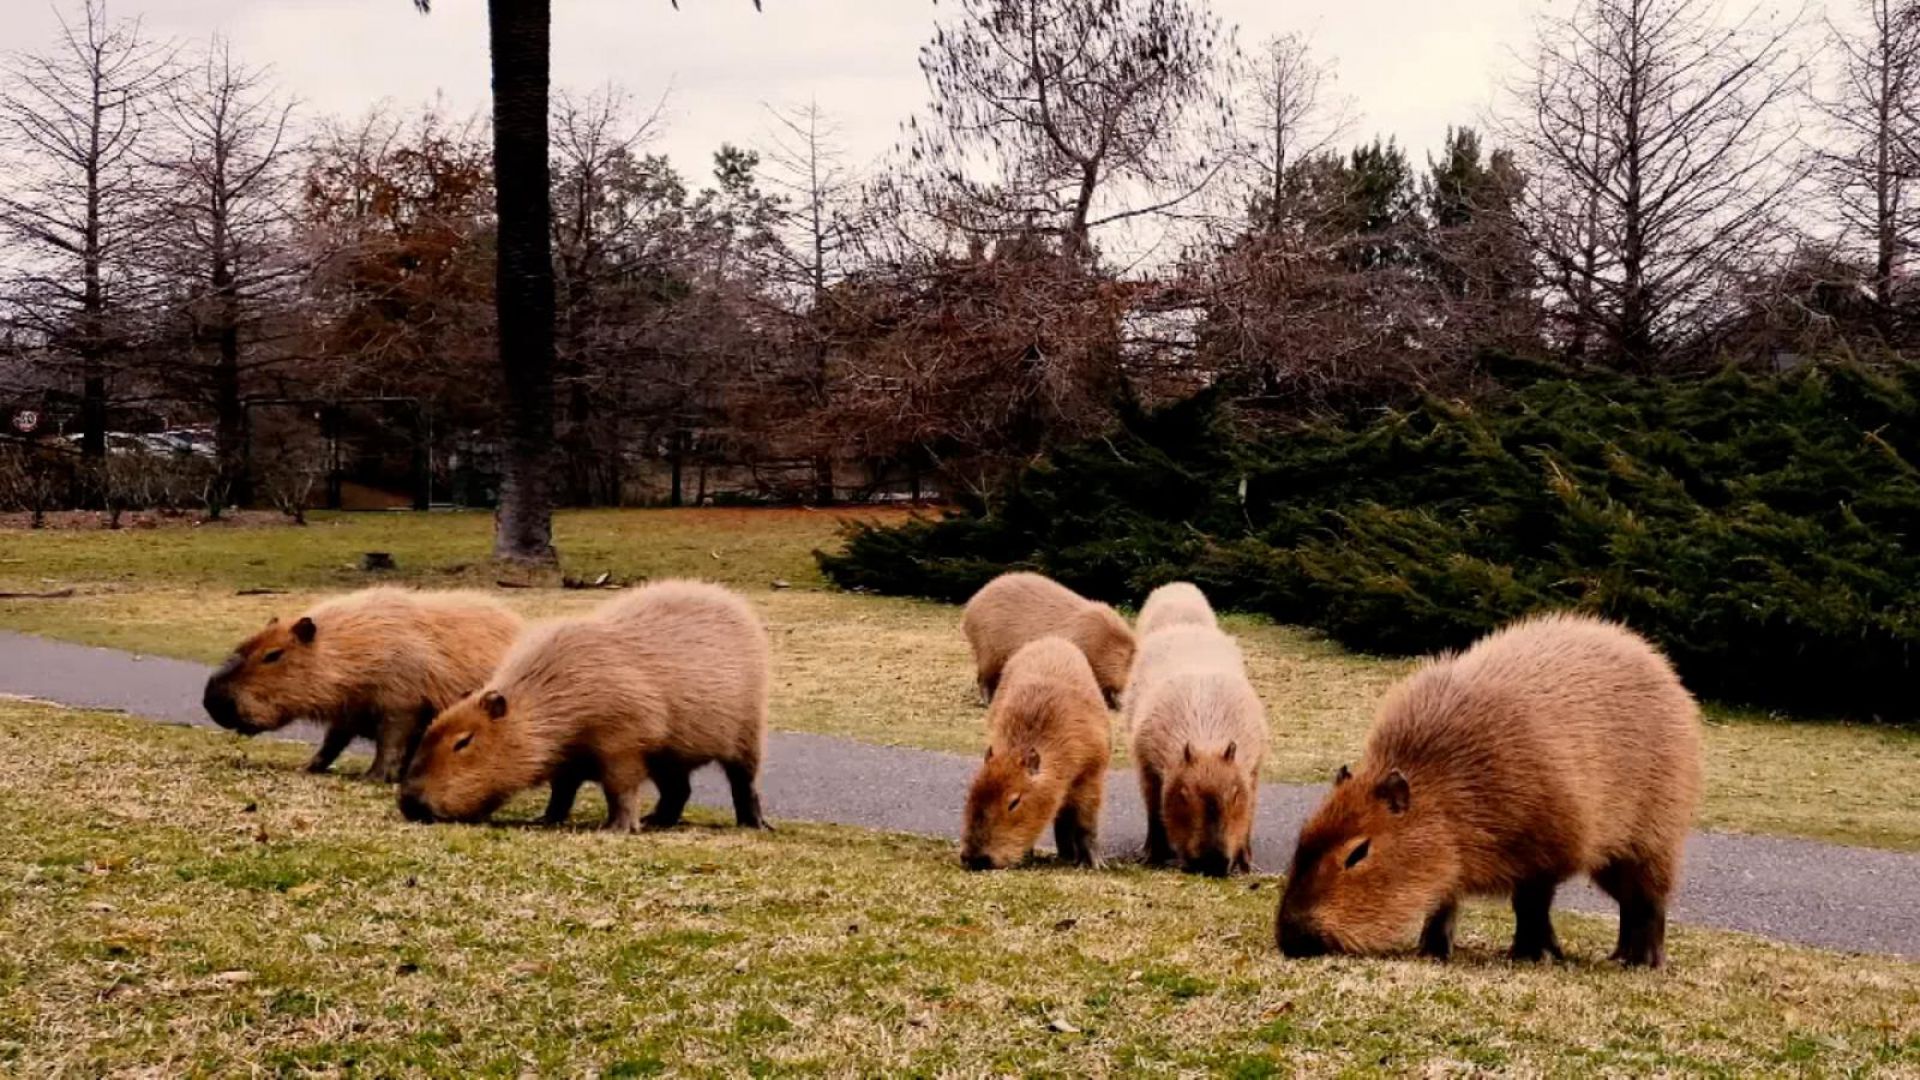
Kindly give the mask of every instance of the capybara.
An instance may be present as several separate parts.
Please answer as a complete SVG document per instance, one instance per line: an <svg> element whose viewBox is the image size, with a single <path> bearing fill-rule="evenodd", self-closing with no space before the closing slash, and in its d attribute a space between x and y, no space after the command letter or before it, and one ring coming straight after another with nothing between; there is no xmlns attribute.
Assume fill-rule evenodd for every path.
<svg viewBox="0 0 1920 1080"><path fill-rule="evenodd" d="M1150 864L1165 865L1177 860L1186 870L1218 876L1251 869L1253 824L1257 808L1259 776L1268 748L1268 731L1262 704L1249 683L1240 651L1233 639L1214 627L1188 623L1164 628L1144 637L1129 688L1126 715L1148 820L1147 859Z"/></svg>
<svg viewBox="0 0 1920 1080"><path fill-rule="evenodd" d="M1060 637L1044 637L1021 647L1005 665L1005 676L988 714L988 747L968 794L962 849L963 865L976 870L1003 868L1025 859L1048 823L1052 823L1060 858L1085 866L1098 866L1097 831L1109 753L1109 714L1087 658L1076 645Z"/></svg>
<svg viewBox="0 0 1920 1080"><path fill-rule="evenodd" d="M1277 943L1288 956L1386 951L1418 934L1420 952L1442 959L1450 955L1458 901L1470 894L1511 895L1516 924L1510 955L1521 961L1562 956L1550 920L1551 901L1560 882L1583 872L1621 905L1616 960L1632 966L1664 963L1665 911L1702 788L1698 707L1662 654L1626 628L1594 618L1563 614L1526 619L1484 638L1464 653L1430 660L1392 690L1383 701L1358 766L1340 770L1331 793L1303 829L1277 919Z"/></svg>
<svg viewBox="0 0 1920 1080"><path fill-rule="evenodd" d="M1039 574L1022 572L1000 575L979 590L965 606L962 625L973 652L982 699L990 703L1000 683L1004 666L1021 646L1045 636L1060 636L1078 646L1087 658L1106 702L1115 704L1124 685L1134 652L1134 635L1122 618L1107 605L1087 600L1066 587Z"/></svg>
<svg viewBox="0 0 1920 1080"><path fill-rule="evenodd" d="M1217 628L1217 618L1209 601L1197 586L1186 582L1175 582L1158 587L1151 592L1142 606L1135 625L1135 635L1141 639L1159 630L1179 625L1196 625Z"/></svg>
<svg viewBox="0 0 1920 1080"><path fill-rule="evenodd" d="M721 765L729 782L737 821L743 828L764 826L756 778L764 750L770 671L768 638L760 619L743 598L715 584L666 580L623 593L585 617L560 620L528 630L478 692L448 708L427 729L401 792L400 808L411 821L482 821L515 793L544 782L552 785L546 821L566 822L582 783L599 783L608 802L607 828L624 831L677 825L690 795L690 772L712 761ZM640 815L642 790L650 780L659 796L650 814Z"/></svg>
<svg viewBox="0 0 1920 1080"><path fill-rule="evenodd" d="M521 630L521 618L489 596L465 592L429 592L379 587L324 600L289 623L277 619L243 642L207 682L202 704L218 725L249 735L278 729L305 718L327 725L322 742L306 768L324 773L357 736L372 739L377 750L367 777L384 782L400 780L409 754L428 718L481 686Z"/></svg>

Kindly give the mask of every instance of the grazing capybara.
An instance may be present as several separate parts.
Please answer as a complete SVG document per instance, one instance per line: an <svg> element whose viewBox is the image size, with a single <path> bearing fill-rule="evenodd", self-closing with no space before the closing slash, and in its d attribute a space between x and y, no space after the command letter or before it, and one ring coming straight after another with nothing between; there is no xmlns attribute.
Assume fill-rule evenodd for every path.
<svg viewBox="0 0 1920 1080"><path fill-rule="evenodd" d="M744 827L763 827L757 777L764 750L770 673L768 638L760 619L745 599L715 584L670 580L638 588L613 599L588 616L556 621L527 631L480 690L438 715L422 740L399 798L403 814L412 821L482 821L515 793L542 783L552 784L546 822L566 822L581 784L596 782L607 795L608 828L625 832L677 825L690 795L691 771L711 762L720 763L729 781L737 822ZM659 795L651 814L640 815L642 790L650 780Z"/></svg>
<svg viewBox="0 0 1920 1080"><path fill-rule="evenodd" d="M1098 866L1097 831L1109 753L1109 715L1088 660L1076 645L1060 637L1045 637L1022 646L1005 665L1005 677L988 713L988 748L968 794L962 849L962 864L974 870L1001 869L1025 859L1048 823L1052 822L1060 858L1085 866Z"/></svg>
<svg viewBox="0 0 1920 1080"><path fill-rule="evenodd" d="M1667 901L1675 886L1686 835L1700 799L1701 761L1698 708L1666 659L1644 640L1618 624L1564 613L1528 619L1486 637L1462 654L1431 659L1389 693L1381 707L1358 766L1338 772L1333 790L1303 829L1277 920L1278 945L1287 956L1381 952L1418 935L1420 952L1442 959L1450 955L1458 901L1469 894L1511 895L1516 923L1510 955L1520 961L1562 956L1549 917L1558 884L1583 872L1621 905L1620 931L1614 959L1631 966L1663 964Z"/></svg>
<svg viewBox="0 0 1920 1080"><path fill-rule="evenodd" d="M1144 637L1129 688L1126 715L1148 820L1147 861L1158 866L1178 861L1188 871L1220 876L1251 869L1253 822L1256 814L1260 772L1269 743L1263 706L1247 679L1240 650L1232 638L1213 627L1188 623L1164 628Z"/></svg>
<svg viewBox="0 0 1920 1080"><path fill-rule="evenodd" d="M220 726L249 735L278 729L305 718L327 725L322 742L306 768L324 773L357 736L372 739L377 749L367 777L386 783L404 775L408 754L428 718L481 686L521 630L521 618L489 596L464 592L426 592L381 586L323 601L289 623L276 619L243 642L207 682L202 702L209 715Z"/></svg>
<svg viewBox="0 0 1920 1080"><path fill-rule="evenodd" d="M1135 625L1135 636L1143 638L1159 630L1179 625L1194 625L1217 628L1217 618L1209 601L1197 586L1186 582L1175 582L1158 587L1151 592L1142 606Z"/></svg>
<svg viewBox="0 0 1920 1080"><path fill-rule="evenodd" d="M1000 575L979 590L964 607L962 626L973 652L982 699L990 704L1001 680L1003 667L1021 646L1045 636L1060 636L1078 646L1087 658L1105 700L1112 705L1123 688L1134 650L1134 635L1122 618L1108 605L1087 600L1066 587L1039 574L1022 572Z"/></svg>

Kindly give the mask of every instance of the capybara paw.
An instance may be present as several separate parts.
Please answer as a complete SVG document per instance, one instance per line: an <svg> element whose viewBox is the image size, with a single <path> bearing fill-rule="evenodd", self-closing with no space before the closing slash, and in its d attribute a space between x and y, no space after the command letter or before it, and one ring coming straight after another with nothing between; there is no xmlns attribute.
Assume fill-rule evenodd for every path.
<svg viewBox="0 0 1920 1080"><path fill-rule="evenodd" d="M1564 954L1556 942L1541 944L1524 944L1516 943L1511 949L1509 955L1511 960L1517 963L1532 963L1564 960Z"/></svg>
<svg viewBox="0 0 1920 1080"><path fill-rule="evenodd" d="M311 774L325 774L331 769L332 761L324 761L316 758L309 761L304 767L304 771Z"/></svg>

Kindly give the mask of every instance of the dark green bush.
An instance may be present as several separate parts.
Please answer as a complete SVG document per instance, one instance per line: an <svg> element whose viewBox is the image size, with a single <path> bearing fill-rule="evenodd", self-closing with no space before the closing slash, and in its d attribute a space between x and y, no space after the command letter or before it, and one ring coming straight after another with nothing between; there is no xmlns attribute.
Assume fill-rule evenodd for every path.
<svg viewBox="0 0 1920 1080"><path fill-rule="evenodd" d="M1728 372L1702 381L1647 381L1526 372L1475 406L1436 401L1374 420L1255 440L1237 439L1213 400L1202 397L1151 416L1129 415L1114 435L1055 452L978 512L851 534L845 554L820 556L825 571L841 586L958 601L1007 568L1039 569L1094 597L1132 603L1160 582L1188 577L1224 606L1320 628L1354 649L1402 655L1458 646L1527 611L1576 607L1623 620L1663 644L1695 690L1723 700L1904 721L1915 719L1915 656L1920 627L1920 441L1920 368L1881 372L1830 364L1771 379Z"/></svg>

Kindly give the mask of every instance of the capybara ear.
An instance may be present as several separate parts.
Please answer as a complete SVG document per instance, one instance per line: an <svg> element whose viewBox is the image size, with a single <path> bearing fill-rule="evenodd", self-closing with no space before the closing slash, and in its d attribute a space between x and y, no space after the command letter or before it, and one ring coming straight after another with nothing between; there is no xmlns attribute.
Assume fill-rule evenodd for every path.
<svg viewBox="0 0 1920 1080"><path fill-rule="evenodd" d="M1342 764L1337 770L1333 779L1333 784L1336 786L1341 785L1351 779L1352 775L1348 765Z"/></svg>
<svg viewBox="0 0 1920 1080"><path fill-rule="evenodd" d="M1230 763L1234 762L1237 754L1237 742L1230 741L1223 752L1222 757L1223 762Z"/></svg>
<svg viewBox="0 0 1920 1080"><path fill-rule="evenodd" d="M317 627L311 618L303 616L294 624L292 631L295 638L303 644L311 644L315 638L317 631Z"/></svg>
<svg viewBox="0 0 1920 1080"><path fill-rule="evenodd" d="M481 701L482 706L490 718L497 720L501 719L507 714L508 704L503 695L496 691L489 690L483 694Z"/></svg>
<svg viewBox="0 0 1920 1080"><path fill-rule="evenodd" d="M1410 786L1408 780L1399 770L1394 769L1376 785L1375 795L1385 803L1390 811L1395 814L1405 813L1410 804Z"/></svg>
<svg viewBox="0 0 1920 1080"><path fill-rule="evenodd" d="M1026 769L1029 774L1037 775L1041 768L1041 759L1037 749L1030 749L1025 753L1024 764Z"/></svg>

